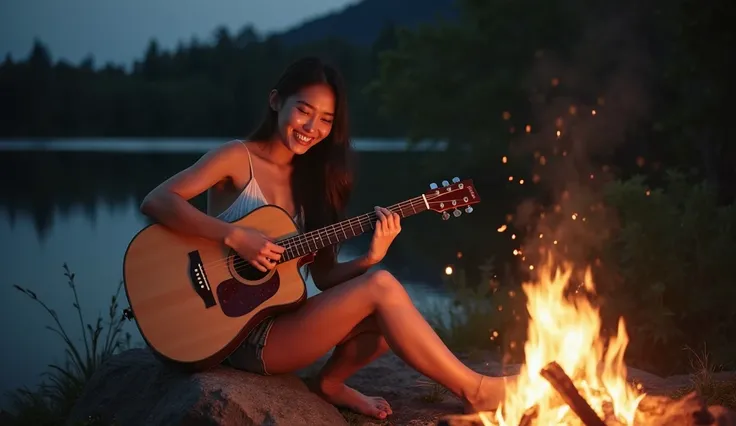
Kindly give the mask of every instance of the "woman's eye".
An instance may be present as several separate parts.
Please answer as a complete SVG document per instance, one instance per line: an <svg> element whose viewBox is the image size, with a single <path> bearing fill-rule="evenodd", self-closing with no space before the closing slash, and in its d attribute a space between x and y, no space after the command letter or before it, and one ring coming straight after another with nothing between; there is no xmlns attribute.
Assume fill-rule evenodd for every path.
<svg viewBox="0 0 736 426"><path fill-rule="evenodd" d="M332 124L332 120L328 119L323 119L322 121L328 124Z"/></svg>
<svg viewBox="0 0 736 426"><path fill-rule="evenodd" d="M297 107L297 110L304 114L305 114L309 113L305 110L301 108Z"/></svg>

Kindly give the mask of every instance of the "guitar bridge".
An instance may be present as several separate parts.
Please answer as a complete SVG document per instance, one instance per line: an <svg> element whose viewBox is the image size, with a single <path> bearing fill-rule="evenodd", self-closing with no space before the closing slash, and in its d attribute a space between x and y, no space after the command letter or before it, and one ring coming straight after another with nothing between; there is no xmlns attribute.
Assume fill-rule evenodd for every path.
<svg viewBox="0 0 736 426"><path fill-rule="evenodd" d="M202 300L206 308L214 307L217 304L214 297L208 278L199 253L198 251L193 251L188 253L189 261L189 273L191 284L196 292Z"/></svg>

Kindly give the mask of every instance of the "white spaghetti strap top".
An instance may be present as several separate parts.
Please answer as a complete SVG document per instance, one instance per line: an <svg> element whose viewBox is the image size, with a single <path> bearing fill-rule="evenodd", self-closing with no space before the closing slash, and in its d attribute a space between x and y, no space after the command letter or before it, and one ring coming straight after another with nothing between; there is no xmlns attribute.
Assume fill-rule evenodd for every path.
<svg viewBox="0 0 736 426"><path fill-rule="evenodd" d="M244 142L240 141L246 149L248 156L250 175L250 180L232 204L226 209L216 216L217 218L227 222L232 222L239 219L259 207L269 204L264 195L257 181L250 152ZM302 227L302 223L303 215L297 213L295 217L293 218L299 227Z"/></svg>

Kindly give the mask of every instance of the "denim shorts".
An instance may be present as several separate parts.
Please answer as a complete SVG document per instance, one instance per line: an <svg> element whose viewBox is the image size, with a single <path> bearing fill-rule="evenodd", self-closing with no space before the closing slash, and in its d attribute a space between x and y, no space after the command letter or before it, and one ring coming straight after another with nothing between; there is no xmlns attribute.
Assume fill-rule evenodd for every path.
<svg viewBox="0 0 736 426"><path fill-rule="evenodd" d="M258 324L247 336L241 345L226 359L226 363L234 368L253 373L263 375L270 375L267 371L263 359L263 351L270 331L274 321L274 317L268 317Z"/></svg>

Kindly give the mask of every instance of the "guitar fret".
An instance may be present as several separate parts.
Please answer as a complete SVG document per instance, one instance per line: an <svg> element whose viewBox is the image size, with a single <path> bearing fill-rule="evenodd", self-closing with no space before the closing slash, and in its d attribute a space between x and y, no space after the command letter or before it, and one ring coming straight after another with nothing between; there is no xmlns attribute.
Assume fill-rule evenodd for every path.
<svg viewBox="0 0 736 426"><path fill-rule="evenodd" d="M344 224L341 223L340 227L342 231L344 236L345 236L345 239L348 239L346 232L345 234Z"/></svg>
<svg viewBox="0 0 736 426"><path fill-rule="evenodd" d="M313 253L330 245L337 244L364 233L369 229L374 231L377 218L375 213L371 212L338 222L330 225L285 239L282 243L286 249L280 261L286 261ZM389 207L390 211L398 213L403 218L424 211L426 207L421 196Z"/></svg>

